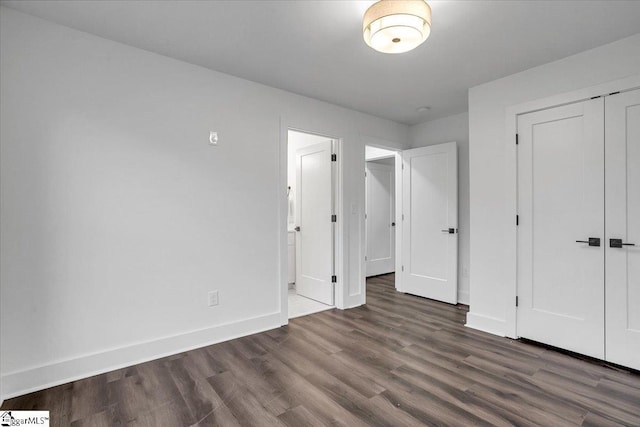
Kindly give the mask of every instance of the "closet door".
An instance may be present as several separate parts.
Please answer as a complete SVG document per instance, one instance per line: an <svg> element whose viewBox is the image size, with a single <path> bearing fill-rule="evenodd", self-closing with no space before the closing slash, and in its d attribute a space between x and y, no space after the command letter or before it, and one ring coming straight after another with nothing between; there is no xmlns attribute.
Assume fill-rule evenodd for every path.
<svg viewBox="0 0 640 427"><path fill-rule="evenodd" d="M607 233L606 252L606 360L615 363L640 370L640 89L606 97L606 225Z"/></svg>
<svg viewBox="0 0 640 427"><path fill-rule="evenodd" d="M598 358L604 358L604 118L604 100L600 98L521 115L518 119L518 212L519 216L518 237L518 288L517 331L519 336Z"/></svg>

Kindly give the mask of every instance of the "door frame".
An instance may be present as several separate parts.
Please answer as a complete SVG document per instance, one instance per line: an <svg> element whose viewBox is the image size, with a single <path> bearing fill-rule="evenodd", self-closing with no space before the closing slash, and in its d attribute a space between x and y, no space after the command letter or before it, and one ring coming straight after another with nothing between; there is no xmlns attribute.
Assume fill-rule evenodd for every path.
<svg viewBox="0 0 640 427"><path fill-rule="evenodd" d="M277 192L279 198L278 221L278 235L279 271L278 280L280 291L280 322L281 326L289 324L288 309L288 199L287 194L288 162L288 134L290 130L327 138L333 140L333 151L337 156L332 175L332 196L334 213L337 217L333 234L333 258L334 274L338 277L334 287L334 307L344 309L345 276L344 271L344 238L343 183L343 139L321 130L312 130L302 127L298 127L286 122L281 117L280 126L279 178Z"/></svg>
<svg viewBox="0 0 640 427"><path fill-rule="evenodd" d="M506 164L504 181L507 198L509 205L504 207L512 220L510 225L506 225L505 251L509 254L509 262L504 265L505 279L510 285L504 296L505 300L506 314L504 326L504 335L514 339L518 338L517 331L517 310L515 305L518 285L517 280L517 236L516 215L518 215L518 184L517 151L515 141L515 136L517 132L517 123L519 115L547 109L582 101L616 92L628 91L640 88L640 74L608 82L601 84L506 107L505 112L505 140ZM491 325L487 325L486 330L500 330L501 328ZM471 304L474 299L471 295Z"/></svg>

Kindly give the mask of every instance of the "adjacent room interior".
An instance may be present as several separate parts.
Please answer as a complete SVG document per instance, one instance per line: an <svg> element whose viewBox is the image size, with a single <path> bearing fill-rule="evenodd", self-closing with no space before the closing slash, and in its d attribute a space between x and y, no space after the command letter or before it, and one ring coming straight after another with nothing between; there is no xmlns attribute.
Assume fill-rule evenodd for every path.
<svg viewBox="0 0 640 427"><path fill-rule="evenodd" d="M334 307L334 284L330 278L334 275L335 241L333 226L335 169L333 165L334 141L330 138L297 131L289 130L287 142L287 172L287 202L288 212L287 219L288 271L288 314L290 319L325 310Z"/></svg>
<svg viewBox="0 0 640 427"><path fill-rule="evenodd" d="M396 167L396 151L370 146L365 146L365 175L366 189L365 193L366 253L365 257L367 278L395 272L396 246L396 217L395 213L396 205Z"/></svg>

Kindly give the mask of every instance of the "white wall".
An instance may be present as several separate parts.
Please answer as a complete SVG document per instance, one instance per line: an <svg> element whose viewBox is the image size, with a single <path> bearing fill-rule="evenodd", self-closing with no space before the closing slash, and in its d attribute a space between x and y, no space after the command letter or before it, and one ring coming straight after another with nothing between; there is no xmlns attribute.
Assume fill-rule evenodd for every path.
<svg viewBox="0 0 640 427"><path fill-rule="evenodd" d="M4 397L229 338L279 326L282 315L281 290L286 283L286 182L281 170L287 158L280 144L288 126L343 138L343 212L338 212L343 232L344 293L337 297L345 308L363 303L364 188L362 174L365 134L376 135L400 147L409 139L406 126L239 79L59 26L3 7L0 12L1 170L1 370ZM220 306L206 307L206 293L218 288ZM219 131L219 146L208 146L209 130Z"/></svg>
<svg viewBox="0 0 640 427"><path fill-rule="evenodd" d="M469 138L468 113L463 113L412 126L410 130L410 143L412 148L420 147L455 141L458 148L458 227L459 231L458 252L458 302L469 305L469 250L470 246L469 191Z"/></svg>
<svg viewBox="0 0 640 427"><path fill-rule="evenodd" d="M470 179L471 244L470 248L471 274L470 289L471 305L467 320L469 326L502 335L506 334L507 310L512 311L515 303L511 290L515 289L515 237L515 227L514 208L516 203L514 190L515 172L514 160L506 154L514 142L514 135L506 135L506 110L515 105L585 88L610 81L640 74L640 33L631 37L482 85L469 89Z"/></svg>

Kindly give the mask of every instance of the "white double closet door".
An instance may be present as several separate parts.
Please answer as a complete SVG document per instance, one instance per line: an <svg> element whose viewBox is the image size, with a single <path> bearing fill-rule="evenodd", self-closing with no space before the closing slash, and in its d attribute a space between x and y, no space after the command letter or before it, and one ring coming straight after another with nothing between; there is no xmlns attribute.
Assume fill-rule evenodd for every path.
<svg viewBox="0 0 640 427"><path fill-rule="evenodd" d="M521 115L518 119L518 255L517 275L518 287L517 332L519 336L640 370L640 232L640 89Z"/></svg>

